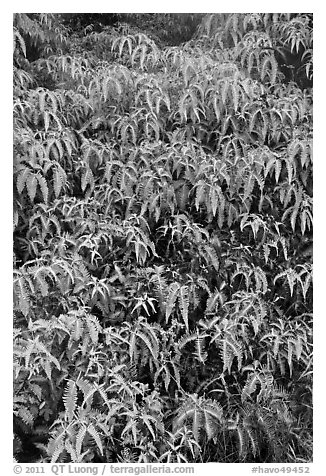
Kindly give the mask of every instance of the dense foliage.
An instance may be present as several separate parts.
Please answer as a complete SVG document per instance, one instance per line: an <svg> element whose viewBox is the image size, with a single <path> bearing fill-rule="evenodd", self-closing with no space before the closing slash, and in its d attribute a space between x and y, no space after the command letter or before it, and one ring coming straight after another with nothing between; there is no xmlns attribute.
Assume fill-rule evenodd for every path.
<svg viewBox="0 0 326 476"><path fill-rule="evenodd" d="M170 46L166 39L178 20L172 14L159 14L107 25L85 23L56 14L14 14L14 451L18 462L304 462L312 459L312 40L312 14L211 14L179 23L187 41Z"/></svg>

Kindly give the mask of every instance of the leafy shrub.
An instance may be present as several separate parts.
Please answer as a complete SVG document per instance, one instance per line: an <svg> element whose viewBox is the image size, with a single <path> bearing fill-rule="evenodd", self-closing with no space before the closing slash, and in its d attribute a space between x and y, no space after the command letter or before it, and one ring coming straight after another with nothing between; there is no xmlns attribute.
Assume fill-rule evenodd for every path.
<svg viewBox="0 0 326 476"><path fill-rule="evenodd" d="M98 31L90 25L72 31L59 14L14 15L14 404L15 456L19 461L58 462L297 462L311 461L312 320L312 20L310 14L205 14L195 36L178 46L164 46L138 28L151 19L134 17L134 24L107 25ZM291 66L292 56L297 61L290 78L284 75L284 64ZM32 45L37 51L36 60L27 50ZM179 19L170 14L172 24Z"/></svg>

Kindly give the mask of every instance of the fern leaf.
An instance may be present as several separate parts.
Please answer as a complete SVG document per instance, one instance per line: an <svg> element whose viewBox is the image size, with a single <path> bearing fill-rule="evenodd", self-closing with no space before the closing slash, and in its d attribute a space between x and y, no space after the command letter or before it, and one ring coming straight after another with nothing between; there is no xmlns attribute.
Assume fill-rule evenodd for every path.
<svg viewBox="0 0 326 476"><path fill-rule="evenodd" d="M77 389L76 384L73 380L69 380L67 384L64 392L63 399L64 404L68 421L72 421L74 416L75 408L76 410L77 394Z"/></svg>
<svg viewBox="0 0 326 476"><path fill-rule="evenodd" d="M198 329L197 331L197 336L195 341L196 347L196 356L199 361L199 362L204 363L207 357L207 353L204 351L205 339L208 335L206 334L199 334Z"/></svg>
<svg viewBox="0 0 326 476"><path fill-rule="evenodd" d="M93 425L94 424L90 424L87 428L87 431L92 437L96 443L100 451L101 455L103 455L103 448L102 444L101 439L98 432Z"/></svg>
<svg viewBox="0 0 326 476"><path fill-rule="evenodd" d="M166 304L166 322L168 322L168 320L172 312L176 302L180 288L180 286L176 281L169 286L169 290L167 299Z"/></svg>
<svg viewBox="0 0 326 476"><path fill-rule="evenodd" d="M40 187L42 194L44 203L46 203L47 205L48 199L48 187L45 178L38 173L37 176L38 183Z"/></svg>
<svg viewBox="0 0 326 476"><path fill-rule="evenodd" d="M187 330L189 329L188 320L189 299L189 291L188 287L184 285L180 288L179 297L179 304L181 311L182 316Z"/></svg>
<svg viewBox="0 0 326 476"><path fill-rule="evenodd" d="M223 412L221 407L217 402L197 396L197 394L188 395L186 400L180 408L179 407L178 413L173 423L174 433L185 424L192 420L192 431L196 441L198 442L202 439L202 435L204 432L209 440L214 437L220 427L223 420Z"/></svg>
<svg viewBox="0 0 326 476"><path fill-rule="evenodd" d="M78 456L81 455L82 447L83 443L86 433L86 428L85 426L81 426L77 434L76 439L76 451Z"/></svg>
<svg viewBox="0 0 326 476"><path fill-rule="evenodd" d="M53 175L53 181L54 181L53 185L56 198L58 198L60 194L62 187L65 185L66 181L66 174L62 167L58 165L54 170Z"/></svg>
<svg viewBox="0 0 326 476"><path fill-rule="evenodd" d="M21 194L31 173L30 171L27 167L20 171L18 175L16 184L18 192L19 193Z"/></svg>
<svg viewBox="0 0 326 476"><path fill-rule="evenodd" d="M29 174L26 184L27 191L31 202L33 203L36 195L38 181L37 176L36 174Z"/></svg>
<svg viewBox="0 0 326 476"><path fill-rule="evenodd" d="M35 418L31 411L27 408L25 407L23 408L19 408L17 415L18 413L18 415L23 421L26 425L32 426Z"/></svg>

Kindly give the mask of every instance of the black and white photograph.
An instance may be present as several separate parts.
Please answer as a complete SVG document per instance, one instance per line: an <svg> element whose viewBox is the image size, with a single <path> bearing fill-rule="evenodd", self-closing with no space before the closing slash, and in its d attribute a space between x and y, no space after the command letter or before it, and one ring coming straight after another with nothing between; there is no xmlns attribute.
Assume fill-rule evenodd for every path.
<svg viewBox="0 0 326 476"><path fill-rule="evenodd" d="M63 465L75 472L94 474L100 463L143 467L178 467L179 474L199 463L249 463L258 475L261 467L296 468L298 473L309 473L313 459L313 165L313 13L273 13L273 3L268 5L272 13L18 13L12 15L13 43L13 415L12 459L16 468L27 462L40 470L46 462L57 468Z"/></svg>

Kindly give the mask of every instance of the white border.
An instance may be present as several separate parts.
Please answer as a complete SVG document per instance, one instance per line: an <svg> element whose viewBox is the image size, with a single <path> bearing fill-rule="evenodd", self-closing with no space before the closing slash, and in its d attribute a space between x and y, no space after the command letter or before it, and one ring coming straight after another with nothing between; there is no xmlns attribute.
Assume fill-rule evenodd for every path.
<svg viewBox="0 0 326 476"><path fill-rule="evenodd" d="M326 23L326 9L321 1L275 1L271 2L253 1L244 2L236 1L219 2L205 1L191 2L166 0L162 3L154 2L134 2L119 0L119 2L71 2L59 0L55 2L33 1L25 2L16 0L2 5L0 34L1 32L1 143L2 183L0 187L1 199L1 288L2 340L0 360L2 364L1 381L1 424L0 466L2 475L12 474L12 316L12 14L16 12L82 12L86 13L107 12L176 12L245 12L249 11L264 12L314 12L314 148L315 152L314 177L314 213L315 217L314 236L314 321L315 368L314 383L314 462L311 466L310 474L319 475L326 474L326 454L324 446L326 442L325 391L326 374L325 369L325 344L326 334L323 295L323 285L326 280L324 275L326 271L325 255L326 239L325 227L326 217L326 198L322 195L326 187L326 158L324 142L326 138L325 100L326 92L326 79L324 62L326 58ZM195 474L245 475L250 473L250 465L209 463L204 465L196 465Z"/></svg>

